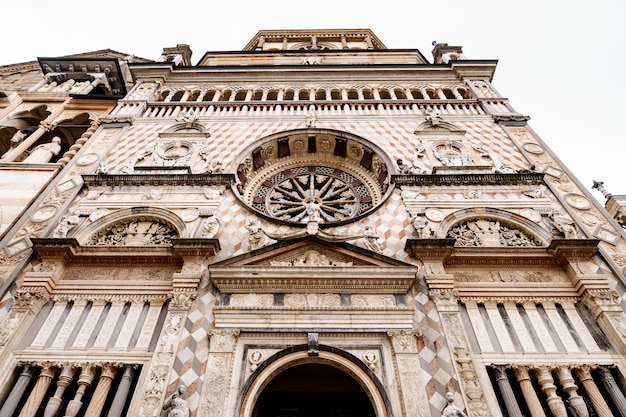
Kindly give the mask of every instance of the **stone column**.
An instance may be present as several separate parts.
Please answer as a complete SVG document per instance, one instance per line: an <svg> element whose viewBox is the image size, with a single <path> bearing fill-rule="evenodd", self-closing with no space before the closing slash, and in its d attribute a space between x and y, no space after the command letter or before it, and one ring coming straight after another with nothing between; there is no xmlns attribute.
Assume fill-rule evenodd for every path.
<svg viewBox="0 0 626 417"><path fill-rule="evenodd" d="M27 362L18 364L23 368L15 384L0 410L0 417L12 417L32 378L37 364Z"/></svg>
<svg viewBox="0 0 626 417"><path fill-rule="evenodd" d="M124 369L122 377L118 386L110 408L106 417L122 417L122 413L127 399L130 392L130 389L133 376L138 366L127 364L123 365Z"/></svg>
<svg viewBox="0 0 626 417"><path fill-rule="evenodd" d="M603 397L591 375L591 367L588 365L583 365L576 368L575 371L576 375L582 384L590 399L593 405L593 406L599 417L613 417L613 414Z"/></svg>
<svg viewBox="0 0 626 417"><path fill-rule="evenodd" d="M57 368L57 366L50 363L44 363L41 370L37 381L18 417L34 417L47 391L50 384L54 378Z"/></svg>
<svg viewBox="0 0 626 417"><path fill-rule="evenodd" d="M96 388L92 396L87 409L85 413L85 417L99 417L101 413L110 389L112 382L115 377L118 367L116 364L108 363L104 363L102 366L101 374Z"/></svg>
<svg viewBox="0 0 626 417"><path fill-rule="evenodd" d="M75 417L78 413L83 405L82 398L88 386L90 386L93 380L95 375L96 369L95 365L87 363L83 365L78 381L79 388L78 389L73 400L69 401L66 411L65 417Z"/></svg>
<svg viewBox="0 0 626 417"><path fill-rule="evenodd" d="M565 406L561 398L556 395L556 386L554 385L554 381L551 374L551 370L546 366L542 366L540 367L534 368L541 390L546 394L548 405L554 417L567 417L567 414Z"/></svg>
<svg viewBox="0 0 626 417"><path fill-rule="evenodd" d="M527 366L513 366L513 370L521 388L523 395L532 417L547 417L536 394L531 382Z"/></svg>
<svg viewBox="0 0 626 417"><path fill-rule="evenodd" d="M570 370L567 366L561 366L557 368L557 375L563 390L568 394L570 405L577 417L589 417L589 413L586 405L582 397L577 392L577 386L574 382L574 380Z"/></svg>
<svg viewBox="0 0 626 417"><path fill-rule="evenodd" d="M51 417L55 416L62 403L62 396L65 390L70 384L73 378L75 370L75 365L67 363L69 364L63 364L62 368L61 373L56 384L57 388L52 398L49 399L44 413L44 417Z"/></svg>
<svg viewBox="0 0 626 417"><path fill-rule="evenodd" d="M601 381L612 400L619 412L622 417L626 417L626 399L621 391L613 377L609 368L605 366L598 367L599 374Z"/></svg>
<svg viewBox="0 0 626 417"><path fill-rule="evenodd" d="M505 405L510 417L523 417L509 381L506 371L508 367L507 365L492 365L498 386L500 392L505 403Z"/></svg>
<svg viewBox="0 0 626 417"><path fill-rule="evenodd" d="M54 127L51 122L57 115L53 113L45 120L41 122L36 130L29 136L25 139L16 147L5 154L2 160L4 162L14 162L21 155L33 145L39 139L46 133L54 130Z"/></svg>

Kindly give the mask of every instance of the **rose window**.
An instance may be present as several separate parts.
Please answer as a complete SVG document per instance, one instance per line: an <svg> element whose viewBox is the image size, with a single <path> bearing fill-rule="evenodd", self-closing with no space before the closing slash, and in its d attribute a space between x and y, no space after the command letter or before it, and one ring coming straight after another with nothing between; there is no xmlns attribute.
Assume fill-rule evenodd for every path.
<svg viewBox="0 0 626 417"><path fill-rule="evenodd" d="M371 147L357 141L312 129L270 140L253 149L239 164L237 171L238 182L236 186L237 195L258 214L282 222L298 225L305 225L310 222L316 222L321 226L345 223L368 213L381 203L389 190L388 165Z"/></svg>

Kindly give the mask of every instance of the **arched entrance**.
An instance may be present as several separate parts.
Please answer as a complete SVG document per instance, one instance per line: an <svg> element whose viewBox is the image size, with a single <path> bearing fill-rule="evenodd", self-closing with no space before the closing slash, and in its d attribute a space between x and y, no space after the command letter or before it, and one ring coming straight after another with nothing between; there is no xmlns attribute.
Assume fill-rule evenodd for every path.
<svg viewBox="0 0 626 417"><path fill-rule="evenodd" d="M305 346L301 345L281 351L263 363L253 374L245 385L242 394L242 404L238 416L244 417L388 417L392 415L386 393L381 383L376 377L359 359L344 351L320 344L318 355L309 355Z"/></svg>
<svg viewBox="0 0 626 417"><path fill-rule="evenodd" d="M310 363L292 367L279 374L265 387L256 403L252 413L253 417L375 417L375 413L370 400L364 390L354 379L344 372L329 365Z"/></svg>

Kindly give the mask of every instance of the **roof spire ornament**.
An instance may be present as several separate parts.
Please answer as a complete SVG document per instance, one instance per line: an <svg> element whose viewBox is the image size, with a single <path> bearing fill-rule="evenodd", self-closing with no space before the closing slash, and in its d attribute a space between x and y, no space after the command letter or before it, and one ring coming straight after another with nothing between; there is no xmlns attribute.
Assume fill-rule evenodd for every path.
<svg viewBox="0 0 626 417"><path fill-rule="evenodd" d="M605 189L603 181L599 181L593 180L593 182L592 189L596 189L603 194L606 199L608 200L608 199L613 196Z"/></svg>

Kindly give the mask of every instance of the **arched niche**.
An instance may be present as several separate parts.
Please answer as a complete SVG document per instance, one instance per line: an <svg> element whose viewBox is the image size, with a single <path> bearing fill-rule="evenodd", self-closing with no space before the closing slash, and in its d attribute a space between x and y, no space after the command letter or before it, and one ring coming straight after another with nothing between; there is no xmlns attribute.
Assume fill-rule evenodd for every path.
<svg viewBox="0 0 626 417"><path fill-rule="evenodd" d="M136 207L118 210L99 219L77 231L75 237L82 246L169 246L171 238L183 237L185 232L185 225L183 220L169 210L153 207Z"/></svg>
<svg viewBox="0 0 626 417"><path fill-rule="evenodd" d="M452 238L456 240L455 246L486 246L490 247L507 246L547 246L551 238L550 233L535 223L521 216L511 212L494 208L470 208L454 212L443 219L437 232L437 238Z"/></svg>
<svg viewBox="0 0 626 417"><path fill-rule="evenodd" d="M281 376L287 376L295 370L313 373L313 369L333 368L326 375L340 375L354 383L362 391L369 401L374 417L389 417L393 415L390 402L386 392L381 383L366 365L353 355L340 349L320 344L318 355L310 355L306 345L298 345L277 353L262 363L250 377L240 392L240 401L236 414L240 417L254 417L258 415L259 400L263 401L263 395L275 380L285 385L286 380L280 380ZM314 375L320 376L320 372Z"/></svg>
<svg viewBox="0 0 626 417"><path fill-rule="evenodd" d="M39 105L27 110L17 112L11 115L5 120L0 123L0 156L1 156L11 149L11 140L15 134L19 131L27 136L38 128L39 124L51 114L51 109L44 105ZM53 136L49 136L48 141L49 142Z"/></svg>

